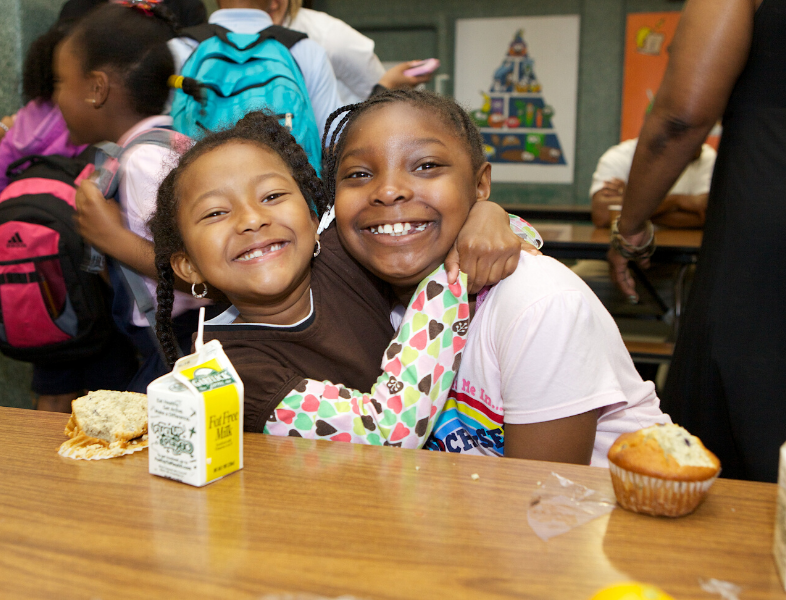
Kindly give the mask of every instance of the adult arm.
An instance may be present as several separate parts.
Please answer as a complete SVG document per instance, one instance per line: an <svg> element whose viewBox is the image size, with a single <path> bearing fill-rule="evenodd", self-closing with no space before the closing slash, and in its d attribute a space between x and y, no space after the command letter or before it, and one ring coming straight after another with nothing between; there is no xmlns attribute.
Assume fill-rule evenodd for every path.
<svg viewBox="0 0 786 600"><path fill-rule="evenodd" d="M384 73L384 75L379 79L378 84L386 88L391 89L412 88L419 84L430 81L434 72L416 76L411 76L405 75L405 71L416 66L422 62L421 60L414 60L397 64Z"/></svg>
<svg viewBox="0 0 786 600"><path fill-rule="evenodd" d="M700 194L671 194L664 199L652 216L653 223L670 228L700 228L704 226L708 197L708 193Z"/></svg>
<svg viewBox="0 0 786 600"><path fill-rule="evenodd" d="M593 223L596 227L610 227L610 214L609 207L613 205L621 205L622 203L625 186L625 181L617 178L612 178L611 180L603 182L603 187L591 195L591 216Z"/></svg>
<svg viewBox="0 0 786 600"><path fill-rule="evenodd" d="M724 110L736 81L743 69L750 49L754 15L760 0L689 0L684 9L670 52L669 64L651 112L645 121L634 157L619 224L619 232L630 244L637 246L646 242L646 223L692 158ZM609 252L613 278L622 291L636 298L634 282L627 270L627 261L613 250Z"/></svg>
<svg viewBox="0 0 786 600"><path fill-rule="evenodd" d="M460 277L457 283L449 286L444 267L440 267L421 283L413 297L397 336L391 343L382 359L383 372L370 392L366 393L327 382L305 380L279 403L272 418L265 426L264 433L286 436L294 429L301 437L378 445L394 445L410 448L421 448L430 434L434 422L445 404L454 376L468 326L469 310L465 276Z"/></svg>

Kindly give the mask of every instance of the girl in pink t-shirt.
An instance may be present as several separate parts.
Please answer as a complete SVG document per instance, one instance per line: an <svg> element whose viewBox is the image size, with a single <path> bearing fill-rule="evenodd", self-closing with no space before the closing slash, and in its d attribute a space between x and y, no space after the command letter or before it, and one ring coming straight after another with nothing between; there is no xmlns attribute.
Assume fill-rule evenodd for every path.
<svg viewBox="0 0 786 600"><path fill-rule="evenodd" d="M605 466L605 452L619 433L670 420L660 410L653 383L640 380L612 318L584 283L568 269L549 257L521 254L515 274L478 296L463 358L449 400L426 447L450 452L469 452ZM485 160L482 137L465 111L451 99L421 92L393 91L347 108L328 144L324 178L334 196L338 232L345 247L365 268L391 283L405 304L415 284L444 258L468 211L476 202L487 200L491 191L491 165ZM395 236L399 229L413 232L409 235Z"/></svg>

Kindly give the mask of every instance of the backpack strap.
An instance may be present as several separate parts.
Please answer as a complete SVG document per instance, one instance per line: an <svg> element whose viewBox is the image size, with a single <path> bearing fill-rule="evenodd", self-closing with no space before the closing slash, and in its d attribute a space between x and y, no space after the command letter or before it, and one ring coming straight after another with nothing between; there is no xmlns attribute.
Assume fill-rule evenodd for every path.
<svg viewBox="0 0 786 600"><path fill-rule="evenodd" d="M105 198L112 198L116 195L120 176L120 160L123 154L133 147L142 144L151 144L169 149L173 148L173 139L174 131L168 127L156 127L139 134L122 146L112 142L103 142L96 145L97 150L95 160L95 165L98 176L96 183Z"/></svg>
<svg viewBox="0 0 786 600"><path fill-rule="evenodd" d="M58 155L28 155L17 160L8 165L6 172L6 176L11 179L37 164L45 164L59 171L64 173L73 179L77 178L83 169L85 165L80 165L71 158ZM80 156L85 155L84 151Z"/></svg>
<svg viewBox="0 0 786 600"><path fill-rule="evenodd" d="M289 50L298 42L309 37L307 34L276 25L273 25L259 32L259 39L258 44L267 39L275 39Z"/></svg>
<svg viewBox="0 0 786 600"><path fill-rule="evenodd" d="M142 144L150 144L172 149L174 132L170 127L156 127L139 134L130 140L123 146L110 142L106 142L97 145L101 152L97 153L96 164L96 170L101 169L97 183L107 199L115 197L119 183L120 167L120 160L123 154L133 147ZM127 290L133 298L138 308L149 324L152 340L163 358L164 354L155 334L155 326L156 308L155 303L141 275L117 261L112 260ZM178 347L178 355L182 354Z"/></svg>
<svg viewBox="0 0 786 600"><path fill-rule="evenodd" d="M221 34L225 37L229 30L217 24L204 23L204 24L194 26L182 29L180 32L180 37L187 37L194 40L198 43L201 43L212 37L217 36Z"/></svg>
<svg viewBox="0 0 786 600"><path fill-rule="evenodd" d="M181 31L181 35L192 39L201 43L213 37L217 37L226 44L238 50L249 50L269 39L274 39L283 45L289 50L297 43L302 40L308 38L307 34L276 25L272 25L260 31L257 40L251 44L241 49L233 42L229 39L228 35L231 31L218 25L212 24L206 24L187 28Z"/></svg>
<svg viewBox="0 0 786 600"><path fill-rule="evenodd" d="M156 307L152 297L141 275L130 269L118 261L114 261L119 269L128 289L135 301L140 312L145 317L153 332L155 332L156 322Z"/></svg>

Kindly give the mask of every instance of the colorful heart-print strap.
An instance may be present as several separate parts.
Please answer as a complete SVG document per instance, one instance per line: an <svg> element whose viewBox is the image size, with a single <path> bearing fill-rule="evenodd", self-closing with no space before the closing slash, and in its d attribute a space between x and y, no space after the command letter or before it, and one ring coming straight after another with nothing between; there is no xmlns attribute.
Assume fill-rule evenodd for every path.
<svg viewBox="0 0 786 600"><path fill-rule="evenodd" d="M523 239L539 249L543 246L543 240L539 233L531 224L517 216L509 214L510 226L514 233L519 237Z"/></svg>
<svg viewBox="0 0 786 600"><path fill-rule="evenodd" d="M441 266L421 282L406 312L397 336L388 347L382 362L383 372L369 394L327 382L305 380L277 406L263 430L267 434L379 445L390 445L412 448L421 448L431 433L434 421L443 408L458 368L469 322L469 308L465 276L462 272L456 284L448 285L445 267Z"/></svg>

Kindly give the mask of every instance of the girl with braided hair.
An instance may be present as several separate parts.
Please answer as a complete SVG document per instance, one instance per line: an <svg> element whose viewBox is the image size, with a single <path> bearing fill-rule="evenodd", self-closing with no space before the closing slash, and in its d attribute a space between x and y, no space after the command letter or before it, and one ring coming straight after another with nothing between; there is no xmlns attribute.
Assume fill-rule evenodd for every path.
<svg viewBox="0 0 786 600"><path fill-rule="evenodd" d="M344 252L333 225L318 233L319 218L328 207L326 191L302 149L275 116L260 111L248 114L231 129L207 135L189 150L159 188L156 211L149 224L154 240L159 275L157 329L163 347L174 361L170 313L176 276L200 288L222 293L233 307L205 324L205 339L218 339L245 384L245 429L272 434L410 447L422 447L446 398L460 359L469 312L465 274L451 283L442 264L426 274L393 342L390 320L391 297L388 289Z"/></svg>
<svg viewBox="0 0 786 600"><path fill-rule="evenodd" d="M608 449L620 433L671 421L660 410L653 383L640 380L613 320L594 294L571 270L552 258L521 253L512 276L470 298L474 311L463 356L449 398L426 445L428 449L606 466ZM334 198L338 234L346 250L372 273L390 283L402 303L418 297L417 282L444 259L471 208L489 197L491 166L484 159L481 136L464 110L451 99L424 92L391 91L333 113L327 128L335 126L326 147L326 164L323 173L330 196ZM415 233L400 238L390 234L403 227Z"/></svg>
<svg viewBox="0 0 786 600"><path fill-rule="evenodd" d="M244 383L246 430L372 444L392 444L415 448L425 443L433 416L440 410L452 382L453 368L463 344L463 327L468 311L465 279L449 287L443 267L432 274L421 286L430 290L428 298L410 309L404 320L421 335L418 341L405 336L389 344L393 332L389 320L390 303L375 280L364 273L342 250L333 227L318 235L319 216L326 209L326 193L303 149L274 115L253 111L230 129L208 135L185 154L159 187L156 212L150 222L159 274L157 328L160 341L172 362L176 357L171 320L175 276L202 288L220 292L233 304L230 309L205 324L204 339L219 339ZM382 376L378 360L384 355Z"/></svg>
<svg viewBox="0 0 786 600"><path fill-rule="evenodd" d="M175 35L176 25L166 8L156 2L128 1L120 4L103 4L84 16L55 48L53 64L55 79L54 100L61 110L73 143L86 145L109 141L125 147L141 136L155 130L172 141L188 145L191 141L171 131L172 118L161 114L169 95L167 80L174 72L174 64L166 42ZM82 182L76 196L78 230L86 242L142 276L150 297L154 295L156 273L153 250L145 223L155 208L155 194L168 166L176 160L177 152L173 148L141 142L123 152L116 201L107 201L92 180ZM127 389L144 393L149 382L168 371L156 348L155 337L146 318L129 296L119 278L119 267L110 269L115 292L113 310L116 322L133 341L144 361ZM181 347L189 350L191 333L196 330L197 308L207 302L178 290L175 297L174 311Z"/></svg>

